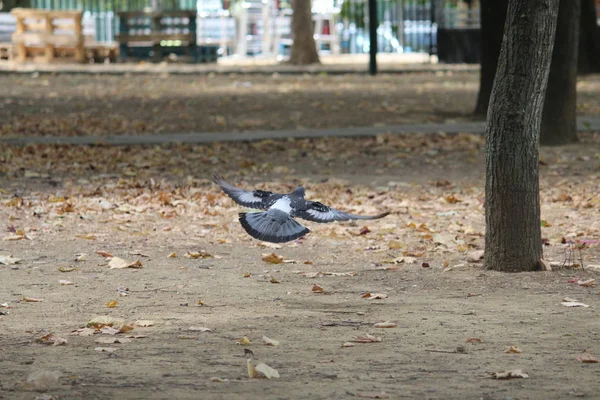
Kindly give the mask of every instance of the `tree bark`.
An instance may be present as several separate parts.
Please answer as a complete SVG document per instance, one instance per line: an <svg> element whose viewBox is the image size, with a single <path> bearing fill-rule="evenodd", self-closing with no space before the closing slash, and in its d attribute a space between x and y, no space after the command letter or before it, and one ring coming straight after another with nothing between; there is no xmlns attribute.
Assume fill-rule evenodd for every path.
<svg viewBox="0 0 600 400"><path fill-rule="evenodd" d="M515 272L537 270L542 254L539 195L539 173L538 158L539 136L545 94L551 62L559 4L559 0L509 0L504 37L491 96L486 133L486 198L485 205L486 228L484 261L487 269Z"/></svg>
<svg viewBox="0 0 600 400"><path fill-rule="evenodd" d="M293 12L292 19L292 24L293 42L291 50L290 61L291 64L304 65L319 63L319 57L316 48L316 44L314 38L314 30L312 18L311 0L292 0L292 8Z"/></svg>
<svg viewBox="0 0 600 400"><path fill-rule="evenodd" d="M540 141L542 145L562 145L577 142L576 101L577 62L579 30L580 2L571 0L560 0L560 4L557 21L556 34L543 112Z"/></svg>
<svg viewBox="0 0 600 400"><path fill-rule="evenodd" d="M485 117L488 111L490 95L491 93L501 48L508 5L508 0L480 0L480 7L481 61L480 86L475 111L476 115Z"/></svg>
<svg viewBox="0 0 600 400"><path fill-rule="evenodd" d="M581 7L580 30L579 39L578 74L587 74L600 72L600 35L597 22L596 8L596 4L595 0L581 0Z"/></svg>

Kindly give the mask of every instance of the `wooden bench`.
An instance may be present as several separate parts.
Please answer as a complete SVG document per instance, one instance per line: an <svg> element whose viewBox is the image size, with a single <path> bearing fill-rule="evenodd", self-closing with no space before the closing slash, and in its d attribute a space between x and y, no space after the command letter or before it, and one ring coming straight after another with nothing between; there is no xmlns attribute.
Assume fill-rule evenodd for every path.
<svg viewBox="0 0 600 400"><path fill-rule="evenodd" d="M16 17L16 30L12 37L13 42L16 52L16 61L23 62L29 60L47 62L63 61L72 62L85 62L84 38L82 31L82 11L59 11L36 9L15 8L10 13Z"/></svg>
<svg viewBox="0 0 600 400"><path fill-rule="evenodd" d="M198 59L196 44L196 10L181 10L177 11L155 11L149 12L139 11L118 13L120 25L119 33L117 37L120 49L120 58L125 61L130 54L136 53L136 48L143 51L137 51L137 55L143 55L148 56L151 50L152 54L152 59L156 61L162 60L164 56L183 49L187 56L191 56L196 63ZM147 54L142 54L145 50Z"/></svg>
<svg viewBox="0 0 600 400"><path fill-rule="evenodd" d="M15 19L10 13L6 12L0 12L0 60L11 60L13 57L13 47L11 41L11 36L15 29L16 25Z"/></svg>

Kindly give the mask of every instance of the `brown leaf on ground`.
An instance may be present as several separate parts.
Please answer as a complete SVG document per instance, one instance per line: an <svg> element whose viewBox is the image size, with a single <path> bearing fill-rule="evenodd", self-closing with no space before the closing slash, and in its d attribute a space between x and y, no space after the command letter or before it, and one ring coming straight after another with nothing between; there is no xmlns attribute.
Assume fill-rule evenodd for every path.
<svg viewBox="0 0 600 400"><path fill-rule="evenodd" d="M382 341L381 337L377 337L370 334L365 334L365 335L357 337L356 338L352 340L352 342L359 343L373 343L380 342Z"/></svg>
<svg viewBox="0 0 600 400"><path fill-rule="evenodd" d="M136 269L138 268L142 268L142 264L141 261L137 260L132 262L129 262L125 260L118 257L113 257L110 261L108 265L110 269L119 269L132 268Z"/></svg>
<svg viewBox="0 0 600 400"><path fill-rule="evenodd" d="M482 343L485 341L481 338L475 337L469 337L471 338L467 338L466 341L468 343Z"/></svg>
<svg viewBox="0 0 600 400"><path fill-rule="evenodd" d="M374 323L373 327L378 328L393 328L397 327L397 324L389 321L385 321L385 322Z"/></svg>
<svg viewBox="0 0 600 400"><path fill-rule="evenodd" d="M262 254L262 260L265 262L273 264L278 264L283 263L284 259L282 256L276 255L275 253L271 253L269 254Z"/></svg>
<svg viewBox="0 0 600 400"><path fill-rule="evenodd" d="M522 350L515 346L512 346L506 350L505 353L522 353Z"/></svg>
<svg viewBox="0 0 600 400"><path fill-rule="evenodd" d="M100 250L96 250L95 254L102 255L100 256L107 258L112 257L114 256L110 253L105 251Z"/></svg>
<svg viewBox="0 0 600 400"><path fill-rule="evenodd" d="M364 294L360 297L367 299L367 300L384 299L388 297L388 295L384 293L372 293L368 292Z"/></svg>
<svg viewBox="0 0 600 400"><path fill-rule="evenodd" d="M40 298L27 297L23 297L22 300L22 301L27 302L43 302L44 300Z"/></svg>
<svg viewBox="0 0 600 400"><path fill-rule="evenodd" d="M311 290L314 293L324 293L324 288L317 284L314 284Z"/></svg>
<svg viewBox="0 0 600 400"><path fill-rule="evenodd" d="M599 363L599 360L590 353L586 351L577 357L577 360L581 362L582 363Z"/></svg>
<svg viewBox="0 0 600 400"><path fill-rule="evenodd" d="M64 338L57 336L52 333L43 336L35 340L37 344L38 343L56 346L63 345L67 344L67 340Z"/></svg>
<svg viewBox="0 0 600 400"><path fill-rule="evenodd" d="M215 257L211 254L203 250L201 250L197 252L187 252L185 256L185 257L193 259L200 259L211 258Z"/></svg>

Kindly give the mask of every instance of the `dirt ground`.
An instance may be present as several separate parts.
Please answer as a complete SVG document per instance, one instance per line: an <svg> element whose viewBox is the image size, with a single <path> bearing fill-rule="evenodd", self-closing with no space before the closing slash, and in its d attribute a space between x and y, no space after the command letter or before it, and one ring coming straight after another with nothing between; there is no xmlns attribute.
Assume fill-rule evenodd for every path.
<svg viewBox="0 0 600 400"><path fill-rule="evenodd" d="M584 248L573 257L586 268L556 268L551 272L504 274L485 270L476 253L483 249L483 138L472 135L412 135L355 139L318 139L223 144L119 147L25 146L0 148L0 261L0 311L0 399L341 399L364 398L419 399L499 399L598 398L599 363L580 362L600 358L599 297L593 266L600 266L600 135L582 134L580 144L540 150L542 219L545 259L561 264L568 258L570 243ZM393 214L377 222L320 224L305 222L312 232L306 238L277 247L250 238L237 222L238 207L209 181L215 170L240 187L285 191L303 183L308 197L351 212L369 214L390 210ZM281 378L255 379L248 377L247 359L276 368ZM528 378L494 379L490 373L521 370ZM84 329L92 321L110 323L125 331ZM272 252L290 262L271 264L262 257ZM567 307L562 304L567 296L590 307ZM110 268L120 258L133 265L127 268ZM263 336L281 342L278 346L265 346ZM388 321L397 326L381 329L373 324ZM239 344L245 336L252 344Z"/></svg>
<svg viewBox="0 0 600 400"><path fill-rule="evenodd" d="M1 98L0 103L0 136L47 135L67 136L129 134L204 132L355 127L433 122L457 122L471 120L478 89L478 75L473 73L417 74L367 76L362 75L318 76L203 75L195 76L161 75L101 76L73 75L0 75ZM600 115L600 75L581 77L578 83L578 113L582 115Z"/></svg>

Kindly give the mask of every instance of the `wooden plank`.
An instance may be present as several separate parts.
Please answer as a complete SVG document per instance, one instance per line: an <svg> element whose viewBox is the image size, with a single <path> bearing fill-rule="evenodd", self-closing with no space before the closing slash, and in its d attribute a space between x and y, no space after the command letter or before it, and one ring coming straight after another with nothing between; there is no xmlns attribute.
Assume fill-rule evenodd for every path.
<svg viewBox="0 0 600 400"><path fill-rule="evenodd" d="M159 42L165 40L171 40L190 41L195 39L193 34L174 34L156 33L152 33L148 35L126 35L122 34L117 36L117 40L121 43L134 42Z"/></svg>
<svg viewBox="0 0 600 400"><path fill-rule="evenodd" d="M154 11L150 12L138 11L134 11L118 12L117 15L121 18L127 18L127 19L139 17L148 17L152 18L161 17L174 17L195 18L197 14L196 11L190 10L173 10L171 11Z"/></svg>

